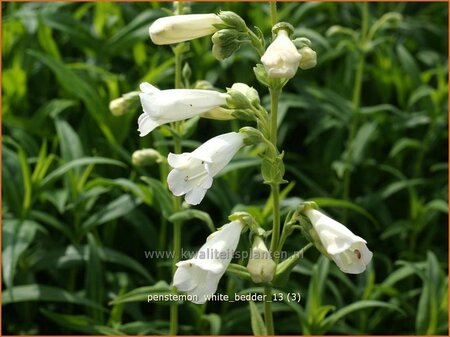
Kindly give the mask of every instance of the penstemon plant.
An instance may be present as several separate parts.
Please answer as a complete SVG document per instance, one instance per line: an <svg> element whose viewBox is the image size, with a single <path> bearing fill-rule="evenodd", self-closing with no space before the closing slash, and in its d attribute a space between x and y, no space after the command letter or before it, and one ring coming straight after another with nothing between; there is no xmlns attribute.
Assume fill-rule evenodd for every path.
<svg viewBox="0 0 450 337"><path fill-rule="evenodd" d="M272 228L265 228L248 212L237 212L230 215L229 222L211 234L193 258L180 262L181 236L181 219L173 220L173 292L185 292L192 303L201 304L207 302L216 291L221 278L227 271L264 287L264 320L251 302L252 327L255 334L275 335L272 308L272 290L281 280L286 279L305 251L314 245L323 255L334 261L342 272L356 274L364 272L372 257L365 240L354 234L343 225L323 214L314 202L303 202L285 217L283 227L280 209L280 185L285 183L283 153L278 147L277 128L278 102L284 86L301 71L316 66L317 57L310 40L303 37L295 37L292 25L286 22L277 22L276 2L270 2L271 43L266 46L266 39L259 28L250 29L248 24L234 12L224 11L218 13L196 14L184 14L185 4L178 2L174 15L158 19L149 28L151 40L158 45L172 45L175 57L175 88L161 90L149 83L141 83L140 92L130 94L132 98L139 97L143 111L138 120L138 130L141 137L148 136L154 129L164 125L172 135L174 147L166 160L149 148L136 154L136 161L151 158L162 165L168 165L167 186L173 194L173 208L176 213L195 205L199 205L213 183L213 178L226 167L239 150L245 147L252 147L260 152L262 181L270 187L270 197L272 216ZM209 35L213 41L212 53L217 60L221 61L238 52L241 45L250 44L259 56L260 62L253 69L256 79L270 92L270 109L266 110L256 89L242 83L231 83L224 93L215 90L188 88L182 81L182 64L188 41ZM185 121L194 117L207 118L226 121L237 119L251 123L238 131L215 136L191 152L183 152L181 145ZM282 261L279 257L287 238L299 229L310 243ZM241 236L245 231L249 233L251 247L247 266L231 263ZM170 311L170 335L178 334L178 304L172 304Z"/></svg>

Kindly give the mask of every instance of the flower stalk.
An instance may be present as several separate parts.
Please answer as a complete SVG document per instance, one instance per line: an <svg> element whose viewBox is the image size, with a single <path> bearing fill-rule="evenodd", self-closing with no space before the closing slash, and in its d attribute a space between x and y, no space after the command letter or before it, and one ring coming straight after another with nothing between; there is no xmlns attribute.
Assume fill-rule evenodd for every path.
<svg viewBox="0 0 450 337"><path fill-rule="evenodd" d="M346 156L346 167L343 180L343 200L349 200L350 195L351 177L351 171L350 167L352 164L353 143L357 132L359 121L360 103L363 77L365 65L366 47L368 31L368 26L369 14L368 3L362 3L362 23L360 44L359 49L358 60L355 77L352 98L353 111L350 124L350 128L347 141ZM348 210L344 208L343 221L346 224L348 216Z"/></svg>
<svg viewBox="0 0 450 337"><path fill-rule="evenodd" d="M181 221L173 221L173 248L174 254L172 262L172 276L176 271L176 263L180 260L181 252ZM184 48L174 48L175 64L175 89L181 89L182 85L182 64ZM169 335L174 336L178 334L178 306L175 302L170 305L170 316ZM177 132L177 136L173 137L174 143L174 153L182 153L182 147L180 135L181 123L177 121L172 124L174 124L174 128ZM181 208L181 197L172 196L174 212L178 212ZM182 1L177 1L177 15L183 15L183 7L184 5ZM175 294L178 290L173 286L172 290Z"/></svg>

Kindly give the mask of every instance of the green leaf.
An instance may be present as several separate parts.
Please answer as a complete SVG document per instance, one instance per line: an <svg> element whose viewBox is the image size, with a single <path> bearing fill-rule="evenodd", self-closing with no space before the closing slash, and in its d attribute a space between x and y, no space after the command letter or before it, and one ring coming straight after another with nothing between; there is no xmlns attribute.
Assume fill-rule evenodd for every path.
<svg viewBox="0 0 450 337"><path fill-rule="evenodd" d="M373 141L374 135L377 130L377 122L367 122L360 127L352 143L353 145L351 153L351 159L354 164L360 163L364 156L364 152L370 141Z"/></svg>
<svg viewBox="0 0 450 337"><path fill-rule="evenodd" d="M211 335L220 335L221 325L221 317L217 314L211 313L213 314L203 315L202 314L201 320L206 322L208 323L210 328L209 333Z"/></svg>
<svg viewBox="0 0 450 337"><path fill-rule="evenodd" d="M124 303L129 302L147 302L148 298L148 295L161 295L161 296L173 294L173 293L169 285L164 281L160 281L152 286L148 286L137 288L125 294L118 296L111 301L110 304ZM163 304L167 304L176 303L178 302L171 302L162 300L164 301L158 301L155 303Z"/></svg>
<svg viewBox="0 0 450 337"><path fill-rule="evenodd" d="M267 336L267 330L262 317L258 310L257 306L256 305L253 301L249 301L250 310L251 322L252 331L254 336Z"/></svg>
<svg viewBox="0 0 450 337"><path fill-rule="evenodd" d="M439 317L438 318L439 310L439 300L440 296L439 292L444 278L436 256L432 252L428 252L427 257L427 261L425 274L423 276L423 286L417 309L416 322L416 333L430 335L436 334Z"/></svg>
<svg viewBox="0 0 450 337"><path fill-rule="evenodd" d="M306 307L306 311L310 313L316 312L321 307L322 299L322 294L324 293L326 277L327 277L329 269L329 259L321 255L318 261L314 266L311 278L309 285L307 299Z"/></svg>
<svg viewBox="0 0 450 337"><path fill-rule="evenodd" d="M65 64L49 56L34 50L28 50L28 53L49 67L53 72L62 86L76 97L82 100L86 106L89 112L96 121L100 129L111 144L117 144L116 140L114 136L106 123L106 116L109 116L109 113L106 102L103 102L98 95L96 88L92 86L89 82L85 81L77 75Z"/></svg>
<svg viewBox="0 0 450 337"><path fill-rule="evenodd" d="M198 219L205 223L207 225L211 232L215 232L217 230L216 229L212 220L209 214L203 211L198 210L194 209L186 209L188 210L183 210L175 213L167 219L171 222L181 221L182 223L192 219Z"/></svg>
<svg viewBox="0 0 450 337"><path fill-rule="evenodd" d="M15 219L4 219L2 226L2 246L3 244L2 257L3 279L8 289L11 290L13 286L18 262L21 256L26 250L32 242L35 236L36 231L39 225L35 222L31 220L26 220L22 221ZM12 293L10 293L11 297Z"/></svg>
<svg viewBox="0 0 450 337"><path fill-rule="evenodd" d="M79 265L89 260L88 247L80 245L70 245L66 247L47 251L33 259L31 265L31 269L38 271L43 270L59 269L59 268L63 269L73 267L73 265ZM127 255L113 249L102 247L97 247L97 252L99 257L103 262L116 264L117 265L131 269L143 276L147 282L154 282L153 278L141 264Z"/></svg>
<svg viewBox="0 0 450 337"><path fill-rule="evenodd" d="M63 223L59 220L48 213L36 210L32 210L30 213L30 218L37 220L40 223L44 225L45 224L59 231L65 235L70 241L74 241L74 237L73 234L67 224Z"/></svg>
<svg viewBox="0 0 450 337"><path fill-rule="evenodd" d="M88 232L91 228L116 219L121 217L127 214L133 210L140 202L136 200L129 195L124 194L109 203L100 210L92 215L86 220L83 222L82 227L84 233Z"/></svg>
<svg viewBox="0 0 450 337"><path fill-rule="evenodd" d="M125 191L131 193L138 198L148 205L152 205L153 201L153 195L149 189L145 185L136 183L127 179L122 178L114 179L101 178L97 178L92 180L86 185L85 189L90 189L95 186L117 186L121 187Z"/></svg>
<svg viewBox="0 0 450 337"><path fill-rule="evenodd" d="M130 23L125 26L120 28L115 34L108 39L104 45L105 48L107 48L108 52L112 54L121 53L125 50L129 50L135 43L139 42L148 37L148 28L149 24L153 22L157 18L162 15L156 11L150 10L140 12Z"/></svg>
<svg viewBox="0 0 450 337"><path fill-rule="evenodd" d="M58 313L42 308L39 310L49 319L65 329L69 329L80 332L90 335L94 335L98 333L93 327L95 323L90 317L83 315L71 315Z"/></svg>
<svg viewBox="0 0 450 337"><path fill-rule="evenodd" d="M80 21L75 19L75 18L72 14L62 11L52 12L45 12L42 16L44 23L50 27L65 33L69 35L72 42L84 48L89 48L93 50L98 50L100 47L100 43L94 35L90 33L86 25Z"/></svg>
<svg viewBox="0 0 450 337"><path fill-rule="evenodd" d="M2 304L5 305L13 303L36 301L55 302L59 302L83 305L104 310L95 303L79 295L76 295L60 288L36 284L16 286L10 289L6 289L2 294Z"/></svg>
<svg viewBox="0 0 450 337"><path fill-rule="evenodd" d="M58 136L60 143L61 157L67 162L83 157L83 150L82 145L80 139L78 135L68 123L62 119L56 118L55 123Z"/></svg>
<svg viewBox="0 0 450 337"><path fill-rule="evenodd" d="M323 326L326 327L326 331L330 327L334 325L340 320L346 316L356 311L359 311L368 308L380 307L389 309L397 311L404 314L404 313L398 306L393 304L380 301L366 300L358 301L351 304L343 308L338 310L323 321Z"/></svg>
<svg viewBox="0 0 450 337"><path fill-rule="evenodd" d="M420 149L421 145L422 145L420 141L415 139L407 138L401 138L395 142L390 152L389 153L389 157L393 158L397 156L404 150L409 148L410 149L415 150Z"/></svg>
<svg viewBox="0 0 450 337"><path fill-rule="evenodd" d="M155 200L157 205L158 205L160 210L164 217L164 218L168 219L173 213L173 209L172 198L171 194L169 193L167 189L160 181L150 177L141 177L142 180L147 183L152 190L154 195L159 196Z"/></svg>
<svg viewBox="0 0 450 337"><path fill-rule="evenodd" d="M2 147L2 193L4 204L7 205L15 216L19 217L23 206L23 191L24 191L22 174L20 166L20 162L17 154L4 145Z"/></svg>
<svg viewBox="0 0 450 337"><path fill-rule="evenodd" d="M61 177L69 171L77 167L82 166L93 164L101 164L114 165L122 167L125 167L125 164L119 161L107 158L99 157L83 157L69 162L61 166L52 172L43 179L40 186L42 189L46 185Z"/></svg>
<svg viewBox="0 0 450 337"><path fill-rule="evenodd" d="M422 178L417 178L419 179L412 179L400 181L396 181L384 187L382 192L381 195L383 199L387 199L388 198L392 195L404 189L408 189L415 186L422 185L426 183L426 180Z"/></svg>
<svg viewBox="0 0 450 337"><path fill-rule="evenodd" d="M100 307L103 301L103 291L104 287L103 276L103 266L99 255L98 245L92 234L88 232L87 236L88 242L88 256L86 268L86 276L85 280L86 296ZM95 308L91 308L90 315L96 323L102 323L103 319L103 312Z"/></svg>
<svg viewBox="0 0 450 337"><path fill-rule="evenodd" d="M259 166L261 164L261 160L260 158L248 157L236 157L221 171L215 177L219 177L231 172L241 169L255 167Z"/></svg>
<svg viewBox="0 0 450 337"><path fill-rule="evenodd" d="M426 210L435 210L444 213L448 213L448 202L444 200L440 199L434 199L426 204L425 206Z"/></svg>
<svg viewBox="0 0 450 337"><path fill-rule="evenodd" d="M31 206L32 198L32 185L30 169L27 161L27 157L24 150L20 146L18 149L18 153L21 169L23 179L24 195L22 207L22 215L26 215Z"/></svg>
<svg viewBox="0 0 450 337"><path fill-rule="evenodd" d="M403 45L399 44L396 49L399 60L399 63L404 70L407 75L412 79L415 86L416 87L420 85L420 71L413 56L411 54Z"/></svg>

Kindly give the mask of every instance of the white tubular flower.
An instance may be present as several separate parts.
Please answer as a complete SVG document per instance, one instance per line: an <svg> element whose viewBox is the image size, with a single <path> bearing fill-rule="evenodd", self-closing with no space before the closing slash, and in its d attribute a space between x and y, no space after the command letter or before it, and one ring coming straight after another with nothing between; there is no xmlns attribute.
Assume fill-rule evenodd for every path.
<svg viewBox="0 0 450 337"><path fill-rule="evenodd" d="M305 211L305 214L309 219L318 235L322 244L327 252L343 273L358 274L364 272L367 266L371 261L373 254L366 246L366 241L360 237L355 235L347 228L343 225L320 212L313 209Z"/></svg>
<svg viewBox="0 0 450 337"><path fill-rule="evenodd" d="M267 283L272 281L275 272L276 266L275 262L273 261L267 248L262 238L257 236L254 240L251 250L249 260L247 268L254 283Z"/></svg>
<svg viewBox="0 0 450 337"><path fill-rule="evenodd" d="M223 21L215 14L189 14L187 15L179 15L163 17L156 20L149 28L149 32L151 39L155 44L160 45L172 44L190 40L212 34L218 30L212 24L223 24Z"/></svg>
<svg viewBox="0 0 450 337"><path fill-rule="evenodd" d="M173 280L173 284L178 290L186 292L193 297L192 302L199 304L205 303L211 295L215 294L220 279L225 272L232 258L239 241L241 231L243 227L240 221L232 221L224 226L219 230L208 237L206 242L192 259L178 262L176 271Z"/></svg>
<svg viewBox="0 0 450 337"><path fill-rule="evenodd" d="M244 135L236 132L229 133L217 136L207 141L191 153L175 154L169 152L168 159L168 163L173 169L169 174L167 179L169 188L174 195L178 196L185 195L185 200L188 204L195 205L199 204L205 196L206 192L211 186L213 181L213 177L223 169L230 161L236 153L244 144Z"/></svg>
<svg viewBox="0 0 450 337"><path fill-rule="evenodd" d="M279 29L277 35L277 36L267 49L261 59L267 73L270 78L292 78L296 73L301 57L296 47L289 37L287 30Z"/></svg>
<svg viewBox="0 0 450 337"><path fill-rule="evenodd" d="M168 123L182 120L194 117L212 109L226 104L227 94L220 93L216 91L209 90L189 89L178 89L160 90L148 83L142 83L140 86L141 93L139 95L144 113L141 114L138 119L138 129L141 137L146 135L159 126Z"/></svg>

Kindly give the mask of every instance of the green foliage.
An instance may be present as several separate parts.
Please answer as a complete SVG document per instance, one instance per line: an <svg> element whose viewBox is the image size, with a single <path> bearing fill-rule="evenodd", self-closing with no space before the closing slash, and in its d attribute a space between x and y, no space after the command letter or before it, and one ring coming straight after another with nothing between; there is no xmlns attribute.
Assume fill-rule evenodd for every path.
<svg viewBox="0 0 450 337"><path fill-rule="evenodd" d="M138 149L151 146L164 155L173 150L173 142L166 137L170 129L162 127L143 139L136 132L139 110L117 117L108 112L108 102L148 81L161 88L173 88L174 57L170 47L152 45L148 37L148 27L171 3L68 2L22 3L2 3L2 242L3 334L86 334L125 335L168 334L169 307L162 302L147 303L148 294L172 294L170 258L146 258L145 251L171 250L171 221L182 221L182 246L193 250L234 211L248 211L265 229L272 219L267 185L263 187L257 148L242 152L217 176L200 207L176 212L165 181L168 171L166 164L143 169L131 165L131 154ZM362 4L325 2L279 3L279 21L290 21L297 35L309 38L318 56L318 66L301 72L286 85L280 98L278 121L279 145L283 149L287 183L281 192L283 217L304 198L315 202L366 240L375 257L366 272L360 276L345 275L311 248L291 271L289 280L272 290L284 299L273 303L276 334L448 334L448 156L448 59L448 5L444 3L370 3L368 15L367 40L361 41ZM266 334L259 302L211 302L202 306L180 301L180 334ZM184 60L192 70L191 81L206 80L218 88L230 87L234 82L244 82L256 88L266 109L269 101L266 88L257 82L252 69L259 61L256 52L244 45L230 58L220 63L212 57L209 37L191 41ZM192 3L192 14L234 10L251 26L258 25L266 36L270 35L267 3ZM219 284L218 293L229 294L265 293L263 288L253 288L245 268L236 262ZM190 122L186 134L202 141L229 130L229 123L201 119ZM306 241L295 230L284 246L290 252L299 251ZM359 104L355 104L355 81L361 54L365 54ZM189 151L200 143L183 139L183 149ZM299 302L287 300L291 293L302 294ZM234 120L231 127L235 132L244 125Z"/></svg>

